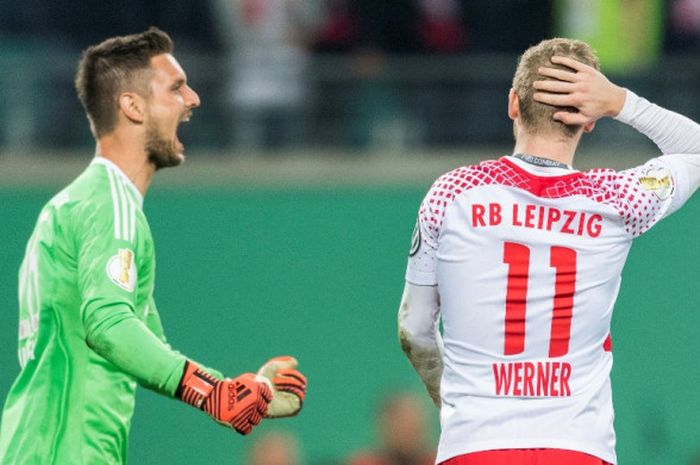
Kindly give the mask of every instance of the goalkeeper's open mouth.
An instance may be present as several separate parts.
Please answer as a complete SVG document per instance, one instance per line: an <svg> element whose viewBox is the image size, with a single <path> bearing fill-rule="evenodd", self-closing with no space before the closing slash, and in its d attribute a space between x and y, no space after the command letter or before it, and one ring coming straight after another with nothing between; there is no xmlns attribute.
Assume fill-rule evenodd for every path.
<svg viewBox="0 0 700 465"><path fill-rule="evenodd" d="M177 126L175 130L175 138L174 140L177 153L184 153L184 149L185 149L184 145L179 138L177 131L178 131L180 124L189 122L193 113L190 109L178 122Z"/></svg>

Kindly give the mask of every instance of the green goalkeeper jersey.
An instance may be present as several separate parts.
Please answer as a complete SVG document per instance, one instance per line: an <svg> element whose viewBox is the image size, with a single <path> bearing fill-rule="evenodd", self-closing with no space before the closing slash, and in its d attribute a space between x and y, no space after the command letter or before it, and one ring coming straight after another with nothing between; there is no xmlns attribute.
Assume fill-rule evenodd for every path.
<svg viewBox="0 0 700 465"><path fill-rule="evenodd" d="M81 175L43 208L28 244L19 274L19 362L22 369L6 397L0 428L0 464L125 464L128 432L133 411L137 383L173 397L182 374L185 358L167 345L153 297L155 270L154 244L147 220L142 210L142 196L130 180L110 161L98 156Z"/></svg>

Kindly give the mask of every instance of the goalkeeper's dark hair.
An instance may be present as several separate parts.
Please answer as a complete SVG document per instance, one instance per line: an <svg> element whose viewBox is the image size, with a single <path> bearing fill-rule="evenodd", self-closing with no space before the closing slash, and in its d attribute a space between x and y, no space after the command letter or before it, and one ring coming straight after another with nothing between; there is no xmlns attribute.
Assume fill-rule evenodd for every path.
<svg viewBox="0 0 700 465"><path fill-rule="evenodd" d="M83 51L78 66L75 82L76 91L90 121L93 134L97 137L110 133L115 127L117 120L119 95L129 90L145 97L149 95L149 86L150 58L165 53L172 53L174 45L170 35L152 26L148 31L135 34L110 38Z"/></svg>

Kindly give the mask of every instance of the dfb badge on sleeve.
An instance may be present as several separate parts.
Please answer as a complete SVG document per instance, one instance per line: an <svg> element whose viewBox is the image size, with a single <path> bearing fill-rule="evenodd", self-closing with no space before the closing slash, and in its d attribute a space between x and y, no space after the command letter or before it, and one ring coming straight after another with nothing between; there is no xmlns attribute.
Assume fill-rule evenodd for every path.
<svg viewBox="0 0 700 465"><path fill-rule="evenodd" d="M117 285L128 292L133 292L137 278L137 273L134 259L134 255L132 251L128 249L119 249L118 253L109 260L107 264L107 273L110 279Z"/></svg>
<svg viewBox="0 0 700 465"><path fill-rule="evenodd" d="M671 195L673 187L673 183L670 170L663 168L658 169L650 169L646 170L643 176L639 177L639 182L644 189L652 192L661 200L666 200Z"/></svg>

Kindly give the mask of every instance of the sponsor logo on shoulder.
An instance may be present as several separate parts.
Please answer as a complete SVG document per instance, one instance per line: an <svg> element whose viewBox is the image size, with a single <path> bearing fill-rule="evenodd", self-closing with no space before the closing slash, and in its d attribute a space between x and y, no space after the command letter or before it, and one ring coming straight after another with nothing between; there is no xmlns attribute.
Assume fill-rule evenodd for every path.
<svg viewBox="0 0 700 465"><path fill-rule="evenodd" d="M106 270L109 277L116 285L129 292L133 291L136 283L137 275L133 252L128 249L119 249L118 253L115 255L108 261Z"/></svg>
<svg viewBox="0 0 700 465"><path fill-rule="evenodd" d="M413 231L412 238L411 247L409 252L409 256L412 257L419 251L421 243L421 236L419 223L417 220Z"/></svg>
<svg viewBox="0 0 700 465"><path fill-rule="evenodd" d="M651 169L646 171L643 176L639 177L639 182L643 188L654 193L660 200L664 200L668 198L671 193L673 186L671 175L668 169L663 168L661 169Z"/></svg>

